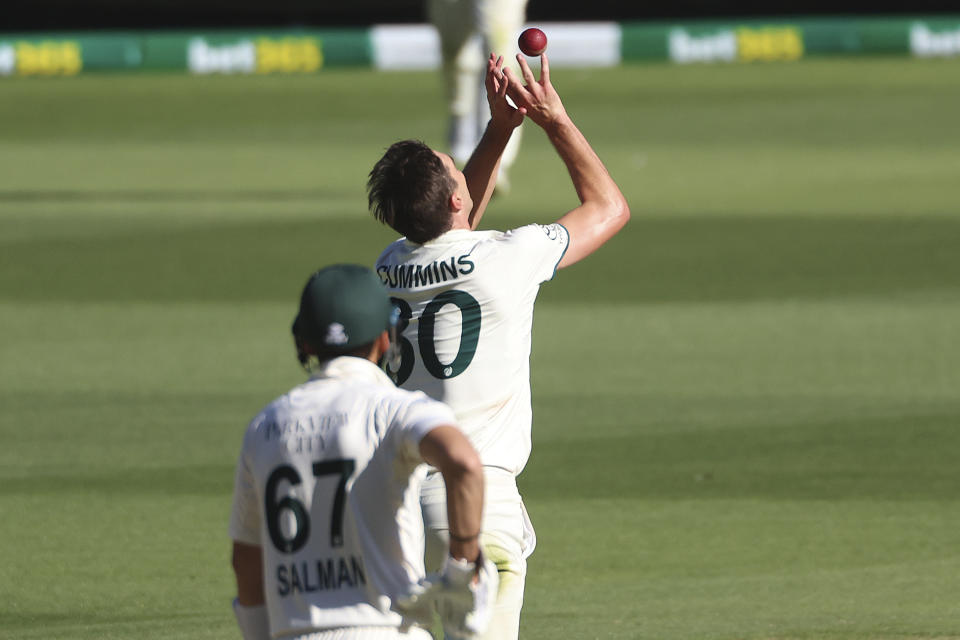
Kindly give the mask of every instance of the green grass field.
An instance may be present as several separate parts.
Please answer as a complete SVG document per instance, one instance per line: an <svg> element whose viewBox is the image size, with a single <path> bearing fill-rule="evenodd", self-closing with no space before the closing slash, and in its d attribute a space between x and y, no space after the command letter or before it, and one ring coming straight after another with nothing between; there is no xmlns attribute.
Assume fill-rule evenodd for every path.
<svg viewBox="0 0 960 640"><path fill-rule="evenodd" d="M530 565L522 638L547 639L755 640L960 638L960 126L960 61L834 60L765 66L639 66L610 70L554 69L554 80L570 111L623 187L635 218L606 248L543 287L535 320L533 366L534 454L520 482L540 539ZM445 128L436 74L332 71L311 77L92 76L57 80L2 80L0 88L0 638L239 638L229 605L233 592L226 527L235 459L244 425L266 402L301 380L288 333L299 291L312 269L336 261L370 262L393 236L365 212L365 174L390 142L410 136L441 146ZM483 224L487 228L551 221L576 204L574 192L543 134L528 125L511 195L494 202Z"/></svg>

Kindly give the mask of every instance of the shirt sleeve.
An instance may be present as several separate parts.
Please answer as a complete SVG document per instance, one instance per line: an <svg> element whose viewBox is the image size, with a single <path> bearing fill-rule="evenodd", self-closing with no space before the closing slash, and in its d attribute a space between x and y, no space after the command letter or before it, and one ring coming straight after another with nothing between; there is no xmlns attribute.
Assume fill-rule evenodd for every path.
<svg viewBox="0 0 960 640"><path fill-rule="evenodd" d="M501 238L502 246L506 248L514 265L513 273L527 273L536 285L551 280L554 276L557 266L565 254L569 245L569 232L559 222L546 225L531 224L505 232Z"/></svg>
<svg viewBox="0 0 960 640"><path fill-rule="evenodd" d="M247 444L246 438L238 460L235 473L234 492L229 527L229 533L232 539L244 543L254 545L261 545L261 518L259 509L260 503L256 493L255 477L252 468L252 462Z"/></svg>
<svg viewBox="0 0 960 640"><path fill-rule="evenodd" d="M420 462L422 458L419 449L420 440L436 427L447 425L456 426L457 422L453 412L447 405L432 399L421 392L403 394L409 396L394 416L391 427L396 433L399 440L399 451L409 459Z"/></svg>

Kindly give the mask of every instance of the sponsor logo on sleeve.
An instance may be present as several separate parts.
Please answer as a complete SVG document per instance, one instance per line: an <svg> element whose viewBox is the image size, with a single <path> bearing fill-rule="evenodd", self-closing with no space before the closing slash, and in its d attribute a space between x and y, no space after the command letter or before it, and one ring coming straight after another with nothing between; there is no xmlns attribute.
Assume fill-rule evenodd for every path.
<svg viewBox="0 0 960 640"><path fill-rule="evenodd" d="M557 223L547 225L541 225L541 228L550 240L557 240L562 237L563 228Z"/></svg>

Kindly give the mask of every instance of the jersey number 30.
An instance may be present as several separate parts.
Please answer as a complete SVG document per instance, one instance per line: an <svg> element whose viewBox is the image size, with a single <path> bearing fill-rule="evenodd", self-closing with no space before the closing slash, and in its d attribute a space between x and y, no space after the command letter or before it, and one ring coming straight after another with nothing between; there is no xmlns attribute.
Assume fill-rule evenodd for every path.
<svg viewBox="0 0 960 640"><path fill-rule="evenodd" d="M438 379L448 379L460 375L473 360L479 339L481 323L481 310L478 301L467 292L455 289L442 292L427 303L419 319L417 337L420 356L424 366L431 375ZM459 347L456 355L450 363L442 363L437 355L435 341L436 316L445 305L454 305L459 309L461 316L461 331ZM397 371L386 370L398 385L403 384L409 377L413 369L415 357L414 348L410 341L402 335L413 316L412 309L406 301L398 298L391 298L392 303L400 309L400 317L397 329L401 352L401 361Z"/></svg>
<svg viewBox="0 0 960 640"><path fill-rule="evenodd" d="M268 529L271 541L277 550L283 553L293 553L301 549L307 542L310 532L310 517L303 503L290 495L277 500L277 488L281 481L286 481L291 485L299 485L302 481L300 474L295 468L289 465L281 465L272 472L267 481L265 491L265 506ZM339 476L331 507L330 522L330 547L338 547L343 545L343 513L346 495L346 485L355 468L355 461L350 458L314 462L312 467L315 478L330 475ZM286 536L281 526L281 519L284 511L289 511L295 521L295 533L290 537Z"/></svg>

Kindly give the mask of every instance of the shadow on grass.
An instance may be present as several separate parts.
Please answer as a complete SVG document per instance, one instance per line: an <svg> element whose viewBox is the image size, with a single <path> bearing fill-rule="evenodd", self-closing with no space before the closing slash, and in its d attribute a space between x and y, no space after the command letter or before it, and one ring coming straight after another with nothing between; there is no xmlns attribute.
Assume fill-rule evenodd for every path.
<svg viewBox="0 0 960 640"><path fill-rule="evenodd" d="M683 301L739 301L885 295L919 292L957 292L960 288L960 220L946 217L895 218L719 217L635 220L627 230L587 260L562 272L544 288L542 297L556 303L642 303ZM7 244L0 259L0 299L30 301L291 301L305 277L321 265L345 261L371 264L394 235L358 209L355 218L315 221L244 222L139 234L128 229L91 238L48 238Z"/></svg>
<svg viewBox="0 0 960 640"><path fill-rule="evenodd" d="M122 189L118 190L0 190L0 203L32 203L45 202L90 203L104 202L108 203L125 202L135 203L154 202L255 202L264 203L312 200L332 196L332 191L320 189L189 189Z"/></svg>
<svg viewBox="0 0 960 640"><path fill-rule="evenodd" d="M208 613L177 612L175 616L114 614L99 610L80 609L63 613L51 612L48 608L41 611L0 612L0 629L11 632L16 631L17 635L7 636L0 631L0 637L20 638L113 637L141 637L146 630L152 631L158 628L185 627L195 631L198 624L220 623L224 616Z"/></svg>
<svg viewBox="0 0 960 640"><path fill-rule="evenodd" d="M589 432L580 437L538 441L520 483L523 494L533 499L564 496L574 498L731 499L739 498L821 500L850 499L958 501L958 473L953 455L960 445L960 434L955 427L960 419L960 405L939 407L939 411L886 417L814 420L776 427L734 425L721 429L649 434L641 433L601 437Z"/></svg>

